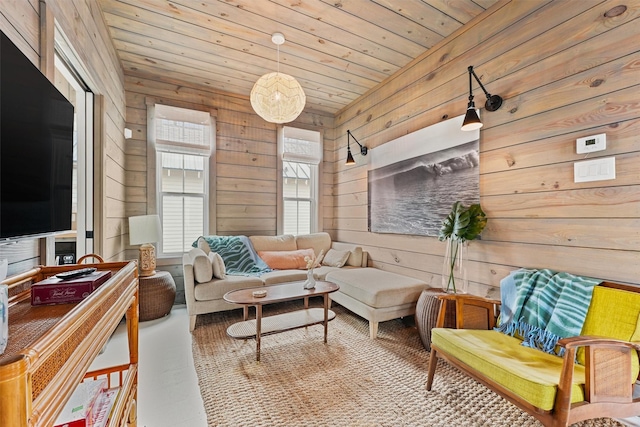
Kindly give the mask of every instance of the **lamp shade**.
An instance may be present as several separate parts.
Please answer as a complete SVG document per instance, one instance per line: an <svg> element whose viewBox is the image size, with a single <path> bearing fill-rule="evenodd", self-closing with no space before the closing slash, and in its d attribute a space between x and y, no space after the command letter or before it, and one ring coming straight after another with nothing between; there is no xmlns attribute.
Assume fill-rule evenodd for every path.
<svg viewBox="0 0 640 427"><path fill-rule="evenodd" d="M469 106L466 112L461 129L463 131L470 131L480 129L483 125L476 110L474 106Z"/></svg>
<svg viewBox="0 0 640 427"><path fill-rule="evenodd" d="M347 158L345 165L352 165L357 163L355 161L350 150L348 147Z"/></svg>
<svg viewBox="0 0 640 427"><path fill-rule="evenodd" d="M159 215L155 214L156 215L148 215L129 217L129 231L130 243L131 245L144 244L155 242L157 242L161 239L162 233Z"/></svg>
<svg viewBox="0 0 640 427"><path fill-rule="evenodd" d="M287 123L292 121L298 117L304 108L306 101L306 96L301 86L296 79L289 75L277 72L273 72L264 75L257 80L251 91L250 98L251 104L255 112L266 121L273 123Z"/></svg>

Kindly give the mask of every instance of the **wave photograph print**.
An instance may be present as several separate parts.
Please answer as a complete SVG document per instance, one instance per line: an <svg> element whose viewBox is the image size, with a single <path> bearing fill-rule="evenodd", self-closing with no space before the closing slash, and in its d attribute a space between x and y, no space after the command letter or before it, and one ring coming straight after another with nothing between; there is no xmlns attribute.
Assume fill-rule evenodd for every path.
<svg viewBox="0 0 640 427"><path fill-rule="evenodd" d="M369 218L369 232L407 234L430 236L437 236L444 217L446 217L455 201L460 201L464 204L479 203L479 130L465 133L459 129L464 116L461 116L427 127L389 142L371 151L372 157L368 172Z"/></svg>

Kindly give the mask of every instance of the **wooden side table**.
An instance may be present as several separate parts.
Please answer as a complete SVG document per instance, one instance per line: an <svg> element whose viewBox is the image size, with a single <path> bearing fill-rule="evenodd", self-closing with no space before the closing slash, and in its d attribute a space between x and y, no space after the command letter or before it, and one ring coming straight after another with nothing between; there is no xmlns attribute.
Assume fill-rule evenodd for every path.
<svg viewBox="0 0 640 427"><path fill-rule="evenodd" d="M160 318L169 314L174 303L176 295L176 285L170 273L166 271L158 271L153 276L139 277L139 321L146 321Z"/></svg>
<svg viewBox="0 0 640 427"><path fill-rule="evenodd" d="M418 300L416 305L415 322L423 345L427 351L431 350L430 344L431 342L431 329L436 325L439 312L442 301L436 296L444 291L433 288L423 290ZM455 301L447 301L447 311L445 319L445 327L453 328L456 324L455 305Z"/></svg>

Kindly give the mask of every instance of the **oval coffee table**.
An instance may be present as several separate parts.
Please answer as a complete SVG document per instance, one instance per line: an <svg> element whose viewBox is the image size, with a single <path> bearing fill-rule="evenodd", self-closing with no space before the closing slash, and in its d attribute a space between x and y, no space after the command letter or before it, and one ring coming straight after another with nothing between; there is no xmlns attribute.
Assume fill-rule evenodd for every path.
<svg viewBox="0 0 640 427"><path fill-rule="evenodd" d="M260 344L261 336L318 324L324 324L324 342L327 342L328 321L335 318L335 313L329 309L329 293L337 291L339 286L331 282L317 281L314 289L303 289L303 281L267 286L260 288L249 288L230 291L223 296L224 300L228 302L243 305L243 320L228 327L227 334L232 337L239 339L256 338L256 360L260 362ZM262 305L294 300L305 299L304 309L291 312L262 317ZM308 297L323 296L324 303L322 308L308 308ZM248 306L256 306L256 320L248 320ZM253 296L253 291L266 290L266 296L262 297Z"/></svg>

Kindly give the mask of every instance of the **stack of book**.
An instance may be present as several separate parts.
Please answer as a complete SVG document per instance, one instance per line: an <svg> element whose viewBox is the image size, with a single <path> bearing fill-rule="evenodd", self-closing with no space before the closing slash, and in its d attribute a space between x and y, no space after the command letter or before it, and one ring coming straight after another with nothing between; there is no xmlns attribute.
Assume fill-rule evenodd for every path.
<svg viewBox="0 0 640 427"><path fill-rule="evenodd" d="M113 405L119 392L119 388L113 388L107 389L107 381L105 377L104 379L90 380L80 383L59 415L55 422L54 427L105 427L109 418Z"/></svg>

